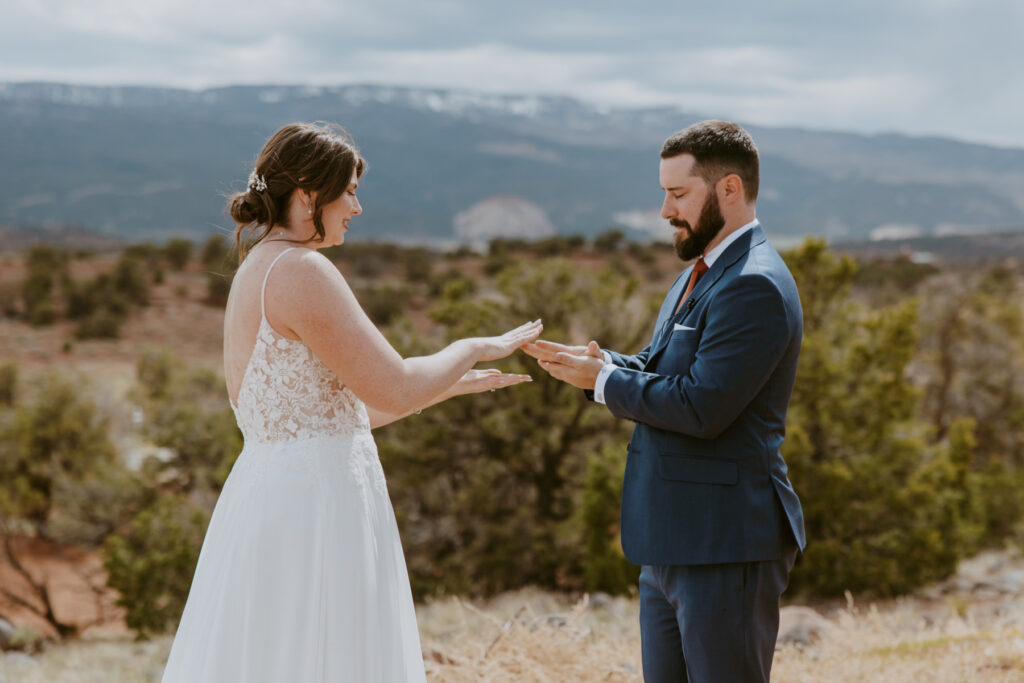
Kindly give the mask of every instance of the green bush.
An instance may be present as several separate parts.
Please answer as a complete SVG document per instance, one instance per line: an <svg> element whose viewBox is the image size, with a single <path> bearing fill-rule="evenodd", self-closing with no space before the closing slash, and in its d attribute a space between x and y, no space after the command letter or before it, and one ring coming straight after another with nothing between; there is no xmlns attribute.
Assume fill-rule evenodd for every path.
<svg viewBox="0 0 1024 683"><path fill-rule="evenodd" d="M975 516L982 528L982 536L980 541L982 545L999 547L1008 539L1024 539L1019 526L1024 518L1024 471L1012 467L1003 460L992 457L969 476L971 492L975 507Z"/></svg>
<svg viewBox="0 0 1024 683"><path fill-rule="evenodd" d="M639 575L639 566L631 564L626 560L620 545L619 532L619 511L622 488L622 475L625 465L625 449L617 446L606 447L589 457L580 509L584 554L582 561L586 591L601 591L614 594L628 593L635 589Z"/></svg>
<svg viewBox="0 0 1024 683"><path fill-rule="evenodd" d="M513 265L513 257L506 251L492 249L485 259L483 267L483 272L489 276L495 276L499 274L509 267ZM496 244L492 241L492 247Z"/></svg>
<svg viewBox="0 0 1024 683"><path fill-rule="evenodd" d="M77 340L98 339L116 339L120 338L121 327L124 321L124 316L110 310L98 310L81 320L76 327L75 336Z"/></svg>
<svg viewBox="0 0 1024 683"><path fill-rule="evenodd" d="M580 234L573 234L564 238L566 244L570 250L581 250L586 244L586 240L584 236Z"/></svg>
<svg viewBox="0 0 1024 683"><path fill-rule="evenodd" d="M232 280L231 276L220 273L212 272L206 273L207 285L205 303L211 306L222 307L226 305L230 291Z"/></svg>
<svg viewBox="0 0 1024 683"><path fill-rule="evenodd" d="M131 260L141 261L151 265L157 263L161 256L161 249L152 243L144 242L129 245L124 248L121 253L121 258Z"/></svg>
<svg viewBox="0 0 1024 683"><path fill-rule="evenodd" d="M157 401L167 399L175 388L174 384L185 371L182 361L165 348L150 348L143 351L136 364L136 375L139 389L145 398L152 401Z"/></svg>
<svg viewBox="0 0 1024 683"><path fill-rule="evenodd" d="M531 246L529 242L523 239L515 238L494 238L488 244L488 256L498 257L499 256L508 256L525 252L530 250Z"/></svg>
<svg viewBox="0 0 1024 683"><path fill-rule="evenodd" d="M1024 467L1024 314L1018 304L1020 289L1016 276L1005 268L998 266L987 270L977 269L971 273L948 273L928 281L921 289L921 348L916 369L922 388L921 416L933 425L941 438L958 417L971 417L975 423L979 464L994 459L1004 461L1011 471Z"/></svg>
<svg viewBox="0 0 1024 683"><path fill-rule="evenodd" d="M62 376L52 373L34 380L30 396L16 406L12 422L2 436L3 446L0 450L0 481L5 483L0 489L0 511L6 510L10 516L42 524L47 521L55 502L52 496L58 477L82 478L98 464L114 462L115 450L109 438L107 422L99 413L94 402L86 396L81 388Z"/></svg>
<svg viewBox="0 0 1024 683"><path fill-rule="evenodd" d="M478 257L480 255L470 246L465 244L461 244L454 250L446 252L444 256L448 260L460 260L474 258Z"/></svg>
<svg viewBox="0 0 1024 683"><path fill-rule="evenodd" d="M138 385L134 395L147 417L143 433L156 445L170 449L175 455L161 466L163 480L183 491L215 492L219 490L242 446L242 438L229 403L222 377L218 374L202 368L189 368L165 349L147 350L137 365Z"/></svg>
<svg viewBox="0 0 1024 683"><path fill-rule="evenodd" d="M229 263L230 248L227 240L225 236L220 234L214 234L209 237L202 247L200 258L204 268L218 272L233 268L233 264Z"/></svg>
<svg viewBox="0 0 1024 683"><path fill-rule="evenodd" d="M29 271L46 272L58 279L66 272L69 260L69 252L64 249L48 245L38 245L30 248L26 256L26 261Z"/></svg>
<svg viewBox="0 0 1024 683"><path fill-rule="evenodd" d="M222 378L209 370L189 367L167 349L147 349L136 364L137 384L130 397L144 410L143 434L155 445L171 450L170 459L147 459L141 477L147 485L141 497L113 496L99 497L107 507L138 511L132 520L106 539L103 554L109 585L121 593L119 604L127 610L126 623L142 637L172 629L181 615L214 500L243 444L228 402ZM88 528L77 527L78 533L86 533Z"/></svg>
<svg viewBox="0 0 1024 683"><path fill-rule="evenodd" d="M861 289L870 291L876 300L886 303L898 301L915 291L921 283L937 274L940 270L933 264L916 264L902 258L894 259L876 259L860 264L854 279L854 285Z"/></svg>
<svg viewBox="0 0 1024 683"><path fill-rule="evenodd" d="M18 367L16 363L12 361L0 363L0 407L8 408L14 405L17 394L18 386Z"/></svg>
<svg viewBox="0 0 1024 683"><path fill-rule="evenodd" d="M163 258L170 266L173 270L180 271L184 269L191 257L193 248L192 241L185 239L172 239L167 242L162 251Z"/></svg>
<svg viewBox="0 0 1024 683"><path fill-rule="evenodd" d="M436 298L443 293L450 283L455 282L465 283L464 285L470 292L475 292L477 288L477 284L476 280L465 276L459 271L453 268L449 268L437 274L433 275L430 281L428 289L429 294L432 298Z"/></svg>
<svg viewBox="0 0 1024 683"><path fill-rule="evenodd" d="M531 246L536 253L544 257L562 256L567 254L572 251L572 246L567 238L559 236L555 236L535 241Z"/></svg>
<svg viewBox="0 0 1024 683"><path fill-rule="evenodd" d="M490 593L531 584L582 591L589 585L620 591L630 575L617 553L617 530L603 519L618 519L616 462L591 460L596 453L623 453L631 425L614 419L605 408L592 406L582 392L537 371L533 360L518 355L496 364L508 372L530 372L536 381L506 391L453 399L386 428L377 437L402 529L414 590L418 595L442 592ZM431 311L432 320L446 327L445 339L495 333L542 316L550 339L570 340L570 330L584 330L612 348L640 348L651 327L657 306L636 290L637 281L622 278L608 270L597 272L582 270L565 260L546 259L533 262L522 260L505 270L496 282L498 293L479 294L463 279L449 281ZM412 347L398 347L406 355L423 353L419 337L412 337ZM608 310L618 313L614 324L609 320Z"/></svg>
<svg viewBox="0 0 1024 683"><path fill-rule="evenodd" d="M421 248L412 248L401 251L401 260L404 267L406 280L415 283L425 283L430 281L433 271L433 254L428 250Z"/></svg>
<svg viewBox="0 0 1024 683"><path fill-rule="evenodd" d="M175 627L183 610L209 518L207 512L183 496L160 496L153 504L138 514L124 533L111 535L103 546L104 566L108 574L108 584L119 592L118 604L126 610L125 623L142 637L167 631Z"/></svg>
<svg viewBox="0 0 1024 683"><path fill-rule="evenodd" d="M947 444L927 442L928 426L916 421L918 392L908 379L907 367L916 349L916 311L914 301L874 311L849 300L848 290L855 268L851 261L829 253L822 241L810 240L786 257L799 286L805 314L804 340L783 450L794 485L803 502L808 540L807 551L792 576L791 586L825 595L840 595L846 589L884 595L904 593L928 581L944 578L955 570L956 562L974 547L977 530L969 514L972 505L966 481L973 449L970 425L958 425Z"/></svg>
<svg viewBox="0 0 1024 683"><path fill-rule="evenodd" d="M52 324L57 320L57 312L52 302L48 300L44 300L36 302L29 311L28 322L34 326L44 326Z"/></svg>
<svg viewBox="0 0 1024 683"><path fill-rule="evenodd" d="M386 286L363 288L358 292L357 297L360 304L369 317L376 325L381 326L389 324L408 309L411 299L411 293L407 288Z"/></svg>
<svg viewBox="0 0 1024 683"><path fill-rule="evenodd" d="M147 273L148 265L144 259L126 251L118 260L113 271L111 283L114 291L133 304L146 305L148 301L149 289L149 277Z"/></svg>
<svg viewBox="0 0 1024 683"><path fill-rule="evenodd" d="M51 272L31 269L22 286L22 294L25 317L32 325L44 325L52 323L56 316L52 301L54 282Z"/></svg>
<svg viewBox="0 0 1024 683"><path fill-rule="evenodd" d="M69 319L78 320L88 317L101 306L104 299L103 287L98 285L99 279L84 283L72 283L65 292L66 298L66 314Z"/></svg>
<svg viewBox="0 0 1024 683"><path fill-rule="evenodd" d="M13 318L18 317L20 313L18 302L22 297L22 290L21 283L0 283L0 316L4 317Z"/></svg>
<svg viewBox="0 0 1024 683"><path fill-rule="evenodd" d="M57 502L52 511L46 526L46 535L59 543L91 548L101 545L108 536L130 521L152 496L152 490L133 472L128 470L119 459L96 463L86 471L76 476L59 475L54 480L53 497Z"/></svg>
<svg viewBox="0 0 1024 683"><path fill-rule="evenodd" d="M599 251L604 252L608 252L617 251L622 245L625 240L625 235L621 230L613 229L601 233L594 238L594 248Z"/></svg>
<svg viewBox="0 0 1024 683"><path fill-rule="evenodd" d="M148 302L151 274L156 266L154 260L155 248L145 245L136 245L125 250L118 259L112 272L99 274L91 280L76 282L69 280L64 288L67 318L78 321L74 334L77 339L119 339L122 326L130 314L133 305L146 306Z"/></svg>

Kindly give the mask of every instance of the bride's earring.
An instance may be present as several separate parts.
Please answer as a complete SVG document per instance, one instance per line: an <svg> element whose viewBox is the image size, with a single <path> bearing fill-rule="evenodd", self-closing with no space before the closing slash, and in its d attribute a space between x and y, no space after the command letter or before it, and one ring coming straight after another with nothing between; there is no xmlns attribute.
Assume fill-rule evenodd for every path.
<svg viewBox="0 0 1024 683"><path fill-rule="evenodd" d="M308 205L307 208L307 213L308 215L312 215L313 211L311 205Z"/></svg>

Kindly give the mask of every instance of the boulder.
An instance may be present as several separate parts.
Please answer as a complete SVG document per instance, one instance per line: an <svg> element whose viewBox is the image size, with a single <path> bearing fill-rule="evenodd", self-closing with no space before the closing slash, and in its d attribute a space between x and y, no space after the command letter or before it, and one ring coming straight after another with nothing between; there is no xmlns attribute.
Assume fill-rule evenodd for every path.
<svg viewBox="0 0 1024 683"><path fill-rule="evenodd" d="M1003 593L1013 595L1020 595L1024 590L1024 569L1010 569L1001 573L993 582Z"/></svg>
<svg viewBox="0 0 1024 683"><path fill-rule="evenodd" d="M781 608L777 643L782 644L791 644L805 646L809 646L821 638L828 626L828 621L812 608L800 606L789 606Z"/></svg>
<svg viewBox="0 0 1024 683"><path fill-rule="evenodd" d="M4 654L3 659L7 672L12 674L39 666L38 660L32 656L21 652L10 652Z"/></svg>
<svg viewBox="0 0 1024 683"><path fill-rule="evenodd" d="M590 595L587 606L592 610L607 608L614 603L614 598L606 592L596 592Z"/></svg>
<svg viewBox="0 0 1024 683"><path fill-rule="evenodd" d="M956 571L957 577L973 583L979 583L1006 568L1010 560L1004 551L986 550L972 557L961 560Z"/></svg>

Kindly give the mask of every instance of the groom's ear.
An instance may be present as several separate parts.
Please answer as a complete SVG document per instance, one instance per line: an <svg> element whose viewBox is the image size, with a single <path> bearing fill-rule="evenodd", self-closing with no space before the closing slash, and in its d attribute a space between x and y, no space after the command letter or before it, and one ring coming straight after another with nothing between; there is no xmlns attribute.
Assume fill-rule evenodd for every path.
<svg viewBox="0 0 1024 683"><path fill-rule="evenodd" d="M724 206L731 205L738 201L744 203L746 202L742 179L734 172L723 177L716 183L715 190L717 192L719 203Z"/></svg>

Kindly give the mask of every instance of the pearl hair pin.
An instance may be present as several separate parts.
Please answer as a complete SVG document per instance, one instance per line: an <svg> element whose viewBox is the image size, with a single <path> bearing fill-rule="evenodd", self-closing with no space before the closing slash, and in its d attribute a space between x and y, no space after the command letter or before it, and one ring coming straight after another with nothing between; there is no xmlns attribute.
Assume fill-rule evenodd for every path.
<svg viewBox="0 0 1024 683"><path fill-rule="evenodd" d="M247 186L249 190L257 192L263 192L268 188L264 176L257 174L255 168L249 175Z"/></svg>

